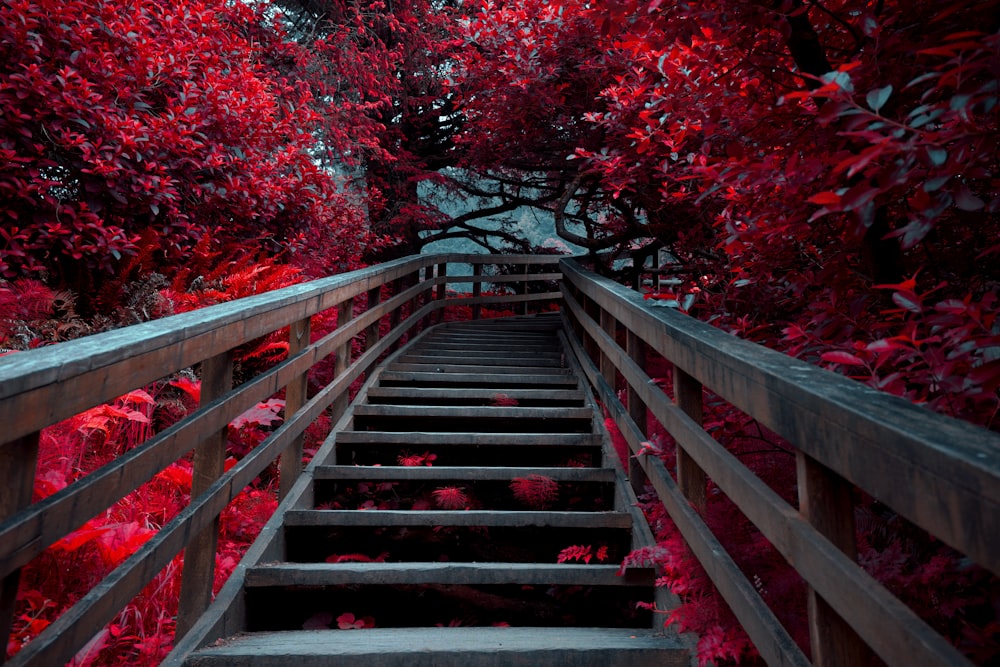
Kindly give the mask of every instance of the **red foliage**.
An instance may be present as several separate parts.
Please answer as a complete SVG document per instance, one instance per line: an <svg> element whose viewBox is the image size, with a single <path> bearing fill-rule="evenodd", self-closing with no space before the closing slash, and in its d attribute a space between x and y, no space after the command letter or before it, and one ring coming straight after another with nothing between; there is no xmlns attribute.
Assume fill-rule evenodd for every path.
<svg viewBox="0 0 1000 667"><path fill-rule="evenodd" d="M542 510L549 508L559 499L559 484L551 478L540 474L532 474L525 477L515 477L510 485L511 490L518 501L533 509Z"/></svg>
<svg viewBox="0 0 1000 667"><path fill-rule="evenodd" d="M308 68L309 54L286 39L277 25L251 4L200 0L182 3L46 0L5 3L0 17L0 189L0 278L47 272L51 281L86 293L120 267L123 257L137 254L141 231L156 230L158 252L146 258L158 268L181 263L209 229L214 236L270 252L307 245L308 232L327 238L334 229L340 244L331 256L355 262L363 229L355 216L357 208L313 158L323 124L314 96L293 76L299 66Z"/></svg>
<svg viewBox="0 0 1000 667"><path fill-rule="evenodd" d="M461 487L449 486L436 489L432 494L435 503L440 509L449 510L467 509L469 500L467 495Z"/></svg>

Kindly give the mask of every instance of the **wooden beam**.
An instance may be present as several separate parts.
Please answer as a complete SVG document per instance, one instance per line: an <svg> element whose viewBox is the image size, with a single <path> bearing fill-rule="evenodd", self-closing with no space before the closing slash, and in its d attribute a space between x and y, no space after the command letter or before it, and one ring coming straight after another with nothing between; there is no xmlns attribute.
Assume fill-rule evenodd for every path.
<svg viewBox="0 0 1000 667"><path fill-rule="evenodd" d="M704 513L706 509L707 480L705 473L691 457L679 441L676 448L676 464L677 484L683 494L699 512ZM700 383L681 369L673 367L673 380L676 405L696 423L701 426L703 419L703 387Z"/></svg>
<svg viewBox="0 0 1000 667"><path fill-rule="evenodd" d="M219 525L219 519L217 515L208 525L192 537L185 550L176 628L176 636L183 636L211 601ZM223 427L196 447L193 462L191 499L195 499L210 488L224 472L227 442L227 428ZM233 366L233 355L231 351L206 360L201 366L201 406L205 406L229 392L232 388Z"/></svg>
<svg viewBox="0 0 1000 667"><path fill-rule="evenodd" d="M300 436L292 441L287 450L281 454L279 466L279 501L285 497L302 471L303 447L304 438ZM285 407L284 411L285 419L296 412L306 402L308 385L308 373L302 373L286 385ZM306 318L289 325L289 343L288 356L291 357L303 351L310 343L311 329L311 318Z"/></svg>
<svg viewBox="0 0 1000 667"><path fill-rule="evenodd" d="M5 471L5 483L0 484L0 516L5 520L31 503L38 457L40 433L36 432L19 438L0 447L0 470ZM0 634L6 647L12 627L20 578L19 568L5 574L0 581ZM0 664L4 663L6 654L6 650L0 652Z"/></svg>

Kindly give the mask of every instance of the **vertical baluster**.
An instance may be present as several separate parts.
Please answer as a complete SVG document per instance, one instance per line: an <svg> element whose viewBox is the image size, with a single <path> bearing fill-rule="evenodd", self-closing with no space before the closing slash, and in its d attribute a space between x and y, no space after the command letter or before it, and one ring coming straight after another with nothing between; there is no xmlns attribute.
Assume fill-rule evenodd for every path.
<svg viewBox="0 0 1000 667"><path fill-rule="evenodd" d="M370 351L380 339L380 327L381 317L370 324L366 329L365 349ZM367 295L367 310L371 311L377 307L381 301L381 286L369 289Z"/></svg>
<svg viewBox="0 0 1000 667"><path fill-rule="evenodd" d="M852 560L856 560L857 554L854 512L850 483L833 471L802 452L797 452L797 480L800 512L807 521ZM868 648L847 623L810 587L807 593L809 627L813 664L817 667L829 667L868 664Z"/></svg>
<svg viewBox="0 0 1000 667"><path fill-rule="evenodd" d="M648 424L647 407L631 384L627 384L626 395L628 414L644 437L648 437ZM629 357L642 368L646 367L647 344L632 331L627 331L626 347ZM633 490L638 494L642 492L647 482L647 478L638 460L634 457L630 457L627 463L628 476Z"/></svg>
<svg viewBox="0 0 1000 667"><path fill-rule="evenodd" d="M425 267L424 266L423 279L426 282L433 281L434 269L433 264ZM431 288L429 292L421 292L421 307L431 301L433 297L433 288ZM429 312L423 319L421 323L421 328L425 329L429 327L431 323L431 315Z"/></svg>
<svg viewBox="0 0 1000 667"><path fill-rule="evenodd" d="M599 367L602 375L613 391L617 390L616 383L616 369L609 355L602 350L599 352ZM606 310L602 308L599 316L601 328L614 342L616 338L617 320Z"/></svg>
<svg viewBox="0 0 1000 667"><path fill-rule="evenodd" d="M279 466L279 501L285 497L301 472L302 465L304 435L300 435L292 441L281 455ZM292 379L286 387L285 408L284 412L286 421L305 404L307 395L307 372L303 372L300 376ZM288 354L290 358L308 346L310 342L311 322L308 317L289 325L289 349Z"/></svg>
<svg viewBox="0 0 1000 667"><path fill-rule="evenodd" d="M347 369L351 362L352 339L348 339L336 350L335 365L335 378L339 378ZM354 298L349 298L338 305L337 316L337 328L344 328L353 318L353 312ZM335 424L346 411L350 398L348 388L333 401L331 409L331 420Z"/></svg>
<svg viewBox="0 0 1000 667"><path fill-rule="evenodd" d="M211 600L214 577L215 555L218 537L219 517L215 519L191 540L185 550L176 631L178 639L184 635L208 606ZM191 496L192 500L209 488L224 471L227 437L225 427L198 444L194 453ZM230 351L205 360L202 364L201 393L200 405L205 406L232 389L233 355Z"/></svg>
<svg viewBox="0 0 1000 667"><path fill-rule="evenodd" d="M40 434L36 432L9 442L0 444L0 470L5 471L4 480L0 487L0 519L4 520L31 504L38 457L39 441ZM20 569L7 574L0 583L0 626L4 631L2 635L5 639L4 647L11 632L20 576ZM0 652L0 665L5 661L6 649Z"/></svg>
<svg viewBox="0 0 1000 667"><path fill-rule="evenodd" d="M437 285L436 299L441 301L441 307L438 308L436 316L436 322L439 323L443 321L445 313L445 309L443 305L446 298L448 267L447 263L442 262L438 264L437 274L439 279L443 279L441 283Z"/></svg>
<svg viewBox="0 0 1000 667"><path fill-rule="evenodd" d="M691 504L700 511L704 511L706 504L706 474L683 448L678 445L676 454L677 478L678 487ZM700 425L703 420L703 389L701 383L675 365L673 369L675 400L678 407Z"/></svg>
<svg viewBox="0 0 1000 667"><path fill-rule="evenodd" d="M529 315L529 306L530 302L526 299L529 293L528 286L528 278L530 266L529 264L525 263L522 270L522 293L526 298L522 306L522 315Z"/></svg>
<svg viewBox="0 0 1000 667"><path fill-rule="evenodd" d="M407 276L391 281L390 293L390 297L397 295L406 289L410 282L409 273ZM405 304L399 304L390 312L390 331L394 331L398 328L401 321L402 313ZM398 350L401 340L397 338L395 342L390 346L391 351ZM410 311L412 312L413 299L408 302Z"/></svg>
<svg viewBox="0 0 1000 667"><path fill-rule="evenodd" d="M478 299L482 294L482 284L480 280L482 273L482 265L477 263L473 265L473 274L474 278L473 285L473 298ZM481 318L481 304L477 303L474 303L472 309L472 316L475 321Z"/></svg>

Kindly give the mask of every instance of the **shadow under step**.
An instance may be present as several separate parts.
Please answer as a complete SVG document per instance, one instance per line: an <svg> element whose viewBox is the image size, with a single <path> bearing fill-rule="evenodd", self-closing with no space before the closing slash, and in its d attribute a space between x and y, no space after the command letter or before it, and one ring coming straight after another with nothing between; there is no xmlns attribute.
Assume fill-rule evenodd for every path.
<svg viewBox="0 0 1000 667"><path fill-rule="evenodd" d="M488 432L589 433L592 427L593 411L586 407L521 407L491 406L481 407L459 406L420 406L363 404L354 407L354 431L421 431L431 427L438 431L448 432L478 430Z"/></svg>
<svg viewBox="0 0 1000 667"><path fill-rule="evenodd" d="M469 388L465 389L414 387L388 387L379 386L368 389L367 399L370 404L419 405L452 405L489 406L504 402L523 407L583 407L585 403L585 394L579 390L555 389L551 390L533 389L510 389L500 392L495 390Z"/></svg>
<svg viewBox="0 0 1000 667"><path fill-rule="evenodd" d="M499 433L419 431L341 431L336 436L336 463L341 465L394 466L407 456L428 454L434 456L433 466L521 466L544 467L597 467L601 465L603 453L601 437L591 433Z"/></svg>
<svg viewBox="0 0 1000 667"><path fill-rule="evenodd" d="M456 628L394 628L341 631L301 631L256 633L231 638L218 645L202 649L188 658L187 667L340 667L362 665L369 667L503 667L522 666L545 667L680 667L689 664L688 652L678 643L650 630L594 628L509 628L462 627Z"/></svg>

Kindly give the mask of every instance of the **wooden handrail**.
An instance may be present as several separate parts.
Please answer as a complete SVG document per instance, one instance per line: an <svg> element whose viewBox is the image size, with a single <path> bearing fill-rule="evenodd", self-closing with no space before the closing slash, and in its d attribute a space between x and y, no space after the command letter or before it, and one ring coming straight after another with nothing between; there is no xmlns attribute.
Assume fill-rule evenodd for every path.
<svg viewBox="0 0 1000 667"><path fill-rule="evenodd" d="M670 309L649 307L642 295L586 270L573 260L561 261L566 327L581 338L574 345L592 382L687 542L769 664L808 664L748 581L728 557L695 509L703 501L705 475L718 486L811 586L810 625L814 665L851 664L845 656L860 656L859 639L890 665L971 665L961 654L858 566L853 554L854 512L843 490L855 485L993 572L1000 573L1000 435L943 416L825 370L740 339ZM798 447L800 510L789 505L700 427L698 416L704 386ZM678 446L678 484L657 457L641 456L644 411L631 404L634 397L675 438ZM676 403L649 378L635 354L621 348L614 333L620 326L634 349L640 342L674 365ZM626 409L617 396L623 388L631 403ZM625 387L616 387L609 379L621 375Z"/></svg>
<svg viewBox="0 0 1000 667"><path fill-rule="evenodd" d="M114 504L201 444L208 448L195 459L200 482L194 488L191 503L107 577L10 660L11 665L65 664L182 550L199 566L186 569L182 581L180 631L188 629L210 600L218 516L237 495L280 456L282 474L294 476L301 470L301 437L306 428L331 407L343 410L351 383L367 374L400 339L425 327L433 313L460 305L552 303L561 293L548 291L466 297L447 294L448 283L470 282L465 276L448 277L447 264L522 266L523 274L487 276L479 268L477 284L557 280L561 274L528 267L555 267L558 256L445 254L410 257L348 273L11 356L0 358L0 416L7 424L0 438L0 453L7 491L0 494L0 576L3 580L0 625L9 637L19 570L50 546ZM30 503L38 449L38 432L65 419L198 364L206 370L203 403L195 412L109 463L39 502ZM286 388L286 417L281 426L226 473L219 465L219 438L234 417ZM235 347L290 326L293 336L286 359L233 389L225 369ZM312 367L334 354L336 378L310 398L305 395L304 377ZM337 329L316 342L308 341L311 316L332 309L338 313ZM350 352L354 338L364 339L364 352L352 361ZM385 336L379 336L382 321L393 325ZM287 492L295 480L281 479L282 490Z"/></svg>

